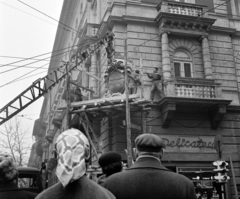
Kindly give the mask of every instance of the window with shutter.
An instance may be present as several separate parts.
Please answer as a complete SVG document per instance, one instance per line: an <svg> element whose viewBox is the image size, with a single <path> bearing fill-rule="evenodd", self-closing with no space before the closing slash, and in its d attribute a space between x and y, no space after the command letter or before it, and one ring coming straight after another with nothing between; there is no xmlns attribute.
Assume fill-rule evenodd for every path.
<svg viewBox="0 0 240 199"><path fill-rule="evenodd" d="M180 67L180 63L178 62L174 62L174 65L175 77L180 77L181 76Z"/></svg>
<svg viewBox="0 0 240 199"><path fill-rule="evenodd" d="M187 77L191 77L191 64L189 63L184 63L184 76Z"/></svg>

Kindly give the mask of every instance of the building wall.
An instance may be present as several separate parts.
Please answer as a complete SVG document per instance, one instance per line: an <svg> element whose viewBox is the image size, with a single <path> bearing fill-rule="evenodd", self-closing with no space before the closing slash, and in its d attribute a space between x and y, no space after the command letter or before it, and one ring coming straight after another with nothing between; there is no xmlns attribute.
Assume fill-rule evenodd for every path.
<svg viewBox="0 0 240 199"><path fill-rule="evenodd" d="M218 7L206 14L206 17L217 19L209 33L208 39L213 77L216 83L220 83L222 90L222 99L230 99L232 102L223 118L222 122L217 130L211 130L211 123L208 110L195 110L188 107L178 109L168 128L162 128L163 116L158 106L152 106L150 111L146 113L147 132L156 134L165 138L174 139L180 137L185 137L189 138L202 137L213 142L215 136L219 134L223 136L223 157L229 162L229 156L232 157L237 184L240 185L240 165L239 161L240 127L239 109L240 67L240 22L229 15L229 4L224 5L225 0L215 0L211 1L200 1L211 6ZM155 19L158 13L156 6L159 2L155 0L148 1L102 0L95 0L91 1L82 0L78 1L64 1L64 5L61 17L61 21L79 32L63 29L60 25L57 33L54 46L54 50L68 47L72 50L75 45L81 40L81 32L88 23L100 23L100 27L98 31L100 38L108 31L113 32L115 36L114 42L115 58L124 58L124 39L127 38L127 59L133 63L133 70L140 70L142 73L142 82L144 89L144 98L149 100L150 96L151 80L147 77L146 72L152 72L156 66L162 73L162 49L161 38ZM108 116L103 116L100 124L101 128L96 128L97 134L99 133L99 144L103 153L111 150L120 152L126 162L125 148L127 150L126 139L126 127L122 124L126 116L112 113L108 113ZM217 159L217 154L215 150L211 149L205 151L195 147L183 147L184 149L168 146L163 159L163 163L167 165L184 166L195 167L200 166L211 167L212 162ZM174 34L168 34L171 65L172 69L171 74L174 79L173 55L175 50L179 48L187 49L191 54L193 58L194 72L194 78L204 79L204 68L202 46L202 41L200 37L193 36L186 36ZM62 82L52 90L50 95L46 96L45 100L49 102L42 107L43 116L42 121L48 123L49 129L55 133L54 142L59 134L67 128L66 114L61 112L62 123L61 128L57 129L51 122L54 117L58 117L57 108L66 106L66 102L62 99L62 95L65 88L65 81ZM97 76L103 80L98 82L97 89L99 92L99 98L105 95L107 86L104 80L104 75L107 68L107 55L104 45L97 53L98 59L97 61L98 65ZM74 71L71 77L81 85L88 87L91 79L86 76L84 72ZM131 113L131 122L141 127L142 121L142 115L140 111ZM84 70L91 71L91 59L78 66L79 69ZM132 128L132 142L142 132L138 129ZM62 63L51 62L51 69L59 67ZM63 59L69 59L69 52L58 57L59 60ZM234 194L233 183L231 178L230 188ZM89 99L88 93L83 91L83 94ZM154 99L159 100L160 96L157 94ZM54 183L55 176L51 175L52 181ZM50 146L50 153L53 148L53 143ZM51 112L54 114L50 117Z"/></svg>

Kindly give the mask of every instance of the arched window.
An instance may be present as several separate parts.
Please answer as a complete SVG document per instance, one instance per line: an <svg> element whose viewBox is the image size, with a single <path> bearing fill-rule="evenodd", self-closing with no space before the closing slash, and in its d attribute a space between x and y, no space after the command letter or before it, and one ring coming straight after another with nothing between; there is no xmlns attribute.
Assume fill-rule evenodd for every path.
<svg viewBox="0 0 240 199"><path fill-rule="evenodd" d="M181 49L182 50L177 50L174 54L173 58L174 60L174 67L175 77L193 77L192 59L191 55L187 52L186 51Z"/></svg>

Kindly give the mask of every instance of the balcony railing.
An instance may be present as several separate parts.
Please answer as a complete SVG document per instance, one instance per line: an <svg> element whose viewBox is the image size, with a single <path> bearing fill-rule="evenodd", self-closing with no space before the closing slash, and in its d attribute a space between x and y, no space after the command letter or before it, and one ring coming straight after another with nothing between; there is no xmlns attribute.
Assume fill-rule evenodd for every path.
<svg viewBox="0 0 240 199"><path fill-rule="evenodd" d="M191 3L176 2L164 0L162 0L160 4L158 6L158 11L161 12L165 12L175 14L185 15L192 16L206 16L207 12L207 6L202 5L190 4Z"/></svg>
<svg viewBox="0 0 240 199"><path fill-rule="evenodd" d="M221 89L220 84L215 83L214 80L199 79L187 78L186 79L180 78L182 79L176 79L175 81L165 84L164 89L165 96L183 97L190 98L199 98L212 99L221 98Z"/></svg>

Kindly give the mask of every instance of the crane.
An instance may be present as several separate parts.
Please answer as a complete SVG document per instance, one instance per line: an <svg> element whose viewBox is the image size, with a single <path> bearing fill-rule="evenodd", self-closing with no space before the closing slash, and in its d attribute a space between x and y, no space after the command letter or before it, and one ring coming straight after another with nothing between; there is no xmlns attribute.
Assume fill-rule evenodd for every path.
<svg viewBox="0 0 240 199"><path fill-rule="evenodd" d="M95 51L101 47L108 39L108 34L106 34L106 36L102 38L97 40L97 42L88 45L96 45L95 49L94 50L90 50L89 48L81 52L79 52L81 49L81 45L78 49L75 55L71 57L75 57L76 61L74 65L72 62L67 62L49 74L43 77L38 79L32 83L29 87L22 92L16 97L2 108L0 110L0 125L1 125L16 115L31 104L46 94L54 87L63 79L73 70L86 59ZM63 73L60 69L65 66L65 67L69 67L67 66L70 65L70 69L64 71L68 71ZM80 61L77 60L80 58Z"/></svg>

